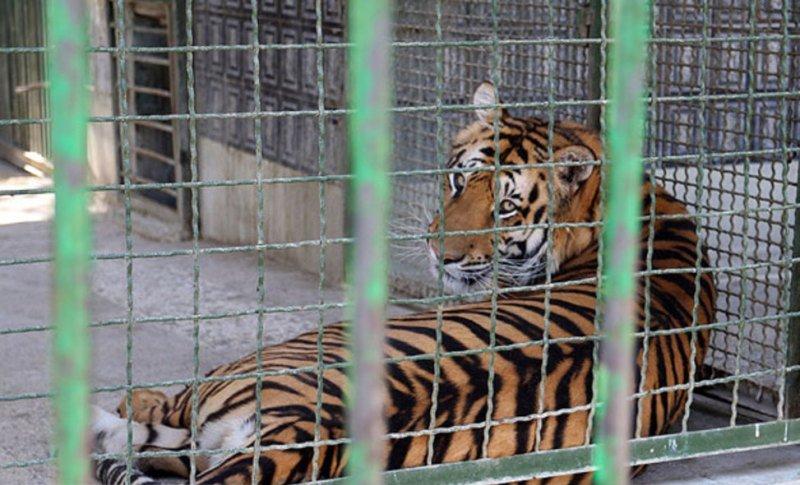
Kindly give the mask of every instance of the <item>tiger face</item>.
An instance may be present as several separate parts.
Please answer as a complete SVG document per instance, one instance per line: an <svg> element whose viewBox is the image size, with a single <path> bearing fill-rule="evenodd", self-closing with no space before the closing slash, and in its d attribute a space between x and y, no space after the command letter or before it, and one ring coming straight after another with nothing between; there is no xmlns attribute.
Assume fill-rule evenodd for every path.
<svg viewBox="0 0 800 485"><path fill-rule="evenodd" d="M455 135L447 167L464 171L448 173L444 178L444 212L435 215L429 225L428 252L432 270L437 274L441 248L444 267L443 279L446 288L454 293L487 288L492 282L495 232L498 282L503 286L527 285L546 271L555 272L564 259L585 247L597 233L591 229L551 228L547 221L560 222L593 220L595 215L597 180L595 165L601 154L601 142L596 133L578 124L567 122L556 123L551 129L544 120L515 118L494 106L499 103L494 86L486 81L474 93L473 104L481 107L476 112L478 119ZM436 234L442 229L446 232L467 232L467 234L446 235L442 244ZM499 161L500 172L494 175L495 158Z"/></svg>

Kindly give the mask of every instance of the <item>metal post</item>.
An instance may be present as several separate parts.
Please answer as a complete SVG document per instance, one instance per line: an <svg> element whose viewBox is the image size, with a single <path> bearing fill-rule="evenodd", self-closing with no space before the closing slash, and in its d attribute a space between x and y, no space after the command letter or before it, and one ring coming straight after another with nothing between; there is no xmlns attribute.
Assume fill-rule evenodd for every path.
<svg viewBox="0 0 800 485"><path fill-rule="evenodd" d="M789 419L800 418L800 372L785 370L793 366L800 365L800 318L795 316L781 321L779 328L784 335L781 340L786 356L783 369L780 375L777 417ZM780 53L779 90L788 91L791 80L793 88L797 86L797 77L791 74L791 44L789 39L790 13L788 2L783 2L782 7L781 23L782 37L780 45ZM782 201L788 202L788 196L791 156L788 151L792 122L786 99L780 99L779 114L781 122L780 144L782 151L780 158L782 169ZM781 305L785 311L796 312L800 305L800 277L797 266L786 260L784 264L784 270L790 273L791 282L788 289L789 293L784 289L781 296ZM800 256L800 233L797 229L797 222L800 215L800 209L795 209L792 245L791 250L791 261ZM781 215L781 236L784 246L784 253L789 252L789 211L783 211ZM800 180L800 175L795 175L794 180L795 186ZM795 202L800 201L800 192L795 197Z"/></svg>
<svg viewBox="0 0 800 485"><path fill-rule="evenodd" d="M391 12L389 0L351 0L349 4L349 35L352 45L349 55L349 82L348 91L352 113L349 124L350 153L354 178L350 200L355 239L351 260L352 296L354 315L351 332L353 365L351 375L349 427L352 440L350 451L349 472L352 483L380 483L384 449L384 424L383 413L384 393L382 353L387 292L387 226L390 189L387 172L391 154L392 138L390 109L392 88L390 43L391 39Z"/></svg>
<svg viewBox="0 0 800 485"><path fill-rule="evenodd" d="M603 60L601 50L604 47L598 42L593 42L587 46L588 54L587 65L588 63L587 89L588 99L595 100L601 99L601 64ZM596 41L601 38L602 20L602 0L591 0L589 4L583 8L585 31L586 38ZM600 131L601 125L600 121L601 113L601 107L598 103L587 106L587 125Z"/></svg>
<svg viewBox="0 0 800 485"><path fill-rule="evenodd" d="M56 438L58 482L62 484L88 483L89 469L87 452L89 340L88 333L88 313L86 305L90 241L90 223L87 210L86 174L87 152L87 129L89 102L87 89L88 81L87 39L88 25L84 0L49 0L47 4L47 30L49 39L47 53L50 82L50 111L52 118L52 154L55 168L54 287L54 306L55 330L53 367L55 383L57 425Z"/></svg>
<svg viewBox="0 0 800 485"><path fill-rule="evenodd" d="M594 459L597 470L596 480L602 484L627 483L629 462L628 440L631 435L631 403L629 398L633 390L633 336L635 313L636 283L634 274L638 251L641 203L642 155L644 132L644 85L649 29L649 1L620 0L610 4L610 35L614 39L609 56L608 85L609 103L606 113L606 131L605 140L607 153L606 202L604 209L605 223L603 227L604 260L602 294L602 334L599 370L595 375L599 378L598 445Z"/></svg>
<svg viewBox="0 0 800 485"><path fill-rule="evenodd" d="M800 418L800 371L786 372L785 379L786 419ZM786 342L787 342L785 367L789 367L800 364L800 318L796 316L788 319ZM790 266L791 276L791 298L790 311L795 312L800 306L800 276L798 272L798 265ZM800 255L800 230L798 230L798 222L800 215L800 210L795 210L795 219L792 257L794 258ZM800 193L796 198L800 202Z"/></svg>

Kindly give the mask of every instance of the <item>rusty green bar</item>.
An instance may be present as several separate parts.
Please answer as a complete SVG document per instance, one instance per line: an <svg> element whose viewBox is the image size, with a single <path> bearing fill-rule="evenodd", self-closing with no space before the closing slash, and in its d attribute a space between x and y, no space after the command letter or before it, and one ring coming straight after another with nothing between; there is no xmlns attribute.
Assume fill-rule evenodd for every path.
<svg viewBox="0 0 800 485"><path fill-rule="evenodd" d="M84 0L47 0L48 64L51 125L55 194L54 249L54 292L53 313L55 320L53 368L55 391L56 424L55 443L57 455L58 483L69 485L88 482L89 473L87 430L89 389L88 382L89 348L87 297L90 243L90 224L87 208L88 193L86 187L87 124L89 115L88 84L88 25Z"/></svg>
<svg viewBox="0 0 800 485"><path fill-rule="evenodd" d="M390 199L388 171L392 150L391 109L392 94L391 69L391 2L387 0L350 0L349 5L349 37L352 43L349 53L348 95L352 113L349 119L349 145L353 176L349 201L355 241L350 254L349 278L351 282L352 320L351 337L353 366L350 372L349 405L349 431L352 438L348 468L350 483L367 484L380 483L384 451L385 425L383 415L384 390L382 354L387 290L387 227Z"/></svg>
<svg viewBox="0 0 800 485"><path fill-rule="evenodd" d="M545 478L573 472L590 471L593 467L591 458L597 447L589 446L544 451L498 458L394 470L385 473L386 485L446 485L484 483L508 483L528 480L532 477ZM800 419L694 431L683 434L660 435L631 441L631 465L658 463L721 454L800 444ZM328 485L338 485L344 482L341 478L319 482Z"/></svg>
<svg viewBox="0 0 800 485"><path fill-rule="evenodd" d="M605 141L607 160L605 183L606 194L604 211L602 304L600 361L595 375L598 380L597 446L594 456L597 484L620 484L629 482L629 451L628 440L631 435L631 404L629 397L633 392L634 374L633 370L634 356L633 336L635 317L636 282L635 275L640 225L641 198L640 193L643 168L643 145L645 118L644 85L650 18L650 3L646 0L620 0L610 3L609 32L614 41L611 45L607 81L609 101L606 111L606 126Z"/></svg>

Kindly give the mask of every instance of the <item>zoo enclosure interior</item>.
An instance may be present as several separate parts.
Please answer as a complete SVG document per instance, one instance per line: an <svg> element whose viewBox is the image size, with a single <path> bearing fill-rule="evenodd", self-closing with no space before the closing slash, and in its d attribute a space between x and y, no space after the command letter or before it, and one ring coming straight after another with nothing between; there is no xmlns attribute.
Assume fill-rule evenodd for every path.
<svg viewBox="0 0 800 485"><path fill-rule="evenodd" d="M286 1L260 2L257 13L260 77L254 79L252 58L253 16L248 2L195 1L190 27L197 50L187 49L186 10L158 2L113 2L130 16L110 16L112 30L99 53L110 53L116 77L116 110L92 122L113 121L122 147L116 177L94 187L95 193L120 193L127 213L139 204L170 219L190 235L238 244L203 251L251 251L292 249L318 267L320 253L302 251L323 247L335 265L347 221L325 220L335 212L348 168L343 154L345 25L344 4L334 0L316 4ZM789 353L796 331L791 269L796 260L793 229L797 195L796 144L798 132L798 5L792 1L709 1L654 1L647 156L652 175L680 199L691 201L709 248L720 291L712 351L694 392L712 392L750 420L771 421L783 417L784 379L797 364ZM604 48L608 41L602 34L605 6L574 2L444 1L398 1L395 17L395 140L394 215L400 234L394 245L396 255L408 250L405 238L420 242L426 226L408 227L421 216L419 206L436 207L438 191L430 172L439 169L450 133L472 113L435 107L467 104L473 87L490 76L494 55L498 55L499 88L510 110L596 122ZM15 87L35 84L42 56L41 38L26 38L18 29L4 29L2 119L0 134L5 142L47 156L46 139L34 133L45 128L46 108ZM392 268L391 281L403 303L431 304L441 299L420 261L406 261ZM292 200L285 207L307 206L311 232L293 233L287 222L267 221L257 198ZM188 105L187 59L192 57L196 107ZM22 22L19 4L7 2L8 22ZM122 87L132 73L143 72L140 89ZM143 50L120 56L118 49L123 42ZM224 159L233 153L236 164L214 165L211 159ZM258 176L267 184L266 194L254 189ZM338 272L327 267L322 271L335 281ZM249 217L230 217L224 206ZM261 136L256 136L254 119L261 119ZM322 302L316 307L335 306L342 302ZM6 260L2 264L22 264L26 261Z"/></svg>
<svg viewBox="0 0 800 485"><path fill-rule="evenodd" d="M717 273L718 319L705 371L708 378L741 375L747 392L766 406L753 403L756 408L774 416L781 376L773 371L786 365L781 319L790 309L786 292L792 275L782 263L795 256L792 240L797 181L796 165L785 159L796 153L795 139L800 131L797 92L800 87L797 34L800 6L795 2L688 1L654 1L649 85L652 96L646 138L646 160L655 180L703 216L699 223L711 258L711 267L728 269ZM547 99L553 99L557 118L596 123L595 105L585 102L599 95L599 56L595 44L581 43L579 39L598 38L600 16L596 5L566 2L501 2L498 38L502 40L500 69L504 102L523 104L510 110L544 116ZM435 102L436 51L421 46L397 50L397 96L400 107ZM473 87L488 76L492 53L483 46L467 46L444 49L444 102L463 103ZM435 166L435 113L400 113L397 117L397 164L402 168L429 169ZM485 41L492 37L491 2L449 3L442 16L443 37L453 42ZM437 187L429 177L411 177L396 180L394 214L399 220L419 218L420 207L435 205ZM404 1L398 10L396 37L403 41L427 41L436 36L432 3ZM403 262L401 253L408 248L397 245L391 282L402 292L433 294L434 286L421 280L425 263ZM448 131L461 127L469 113L449 112L444 114ZM560 39L554 43L525 43L531 39ZM523 106L539 100L544 106Z"/></svg>

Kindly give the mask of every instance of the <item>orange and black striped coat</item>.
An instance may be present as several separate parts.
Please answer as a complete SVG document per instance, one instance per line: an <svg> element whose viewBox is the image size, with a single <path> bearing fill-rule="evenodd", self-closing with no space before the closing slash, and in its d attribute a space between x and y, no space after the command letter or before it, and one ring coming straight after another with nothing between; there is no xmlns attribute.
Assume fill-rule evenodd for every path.
<svg viewBox="0 0 800 485"><path fill-rule="evenodd" d="M601 178L596 166L576 163L602 157L599 135L577 124L515 118L492 107L479 111L479 119L456 136L449 166L470 169L500 163L503 172L479 171L445 177L445 211L431 222L430 233L472 231L430 241L429 251L435 261L442 257L451 288L464 291L484 289L494 246L504 261L499 267L501 285L524 284L527 291L501 293L494 312L490 300L470 303L393 319L386 323L385 356L393 361L385 366L387 430L395 436L386 443L385 466L389 469L477 459L485 452L492 457L585 445L592 393L594 342L595 327ZM255 354L210 371L210 381L198 384L197 449L252 448L243 452L200 455L196 459L198 483L282 483L341 476L347 464L345 402L348 353L347 324L327 325L321 339L323 371L317 432L317 332L310 332L264 350L260 414L255 410ZM705 358L709 335L702 326L714 321L715 291L712 273L694 270L708 266L698 240L696 228L683 203L645 181L641 189L644 216L655 214L652 237L647 221L641 231L640 271L649 270L649 309L645 309L645 284L639 284L637 301L638 329L642 331L649 312L649 333L644 383L640 383L644 339L637 338L637 388L646 392L638 404L641 436L663 434L682 414L688 395L682 387ZM133 395L134 448L138 450L189 449L192 403L190 387L170 398L157 391L139 390ZM117 415L96 410L94 425L96 450L121 453L128 410L123 402ZM138 460L133 483L150 483L146 473L157 470L187 477L188 457L157 457ZM96 464L96 475L106 483L117 483L124 474L124 463L108 459ZM490 353L478 351L489 346L493 321L496 330L490 419L492 423L485 442ZM437 324L441 324L435 434L428 434L434 385ZM589 483L589 474L541 479L548 483ZM493 89L485 84L476 92L475 104L494 104ZM258 472L253 473L255 434L261 436ZM491 232L474 234L476 228L506 227L494 243ZM551 271L551 289L537 289ZM647 393L675 386L679 389Z"/></svg>

